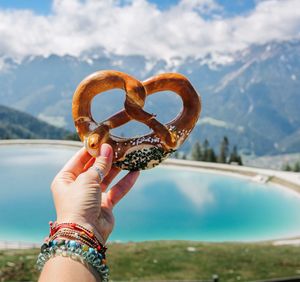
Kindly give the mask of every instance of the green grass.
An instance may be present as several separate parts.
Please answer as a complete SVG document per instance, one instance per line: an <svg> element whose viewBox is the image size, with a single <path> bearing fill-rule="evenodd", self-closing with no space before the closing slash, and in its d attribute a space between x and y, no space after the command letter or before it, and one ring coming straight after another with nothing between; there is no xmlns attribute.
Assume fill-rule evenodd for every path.
<svg viewBox="0 0 300 282"><path fill-rule="evenodd" d="M116 243L110 244L108 252L108 261L111 271L111 280L129 280L133 281L150 280L204 280L211 279L213 274L218 274L221 281L240 281L263 280L277 277L300 276L300 247L290 246L275 246L265 243L258 244L226 243L220 243L216 244L208 243L173 241L153 241L155 242L132 243L122 244ZM38 274L34 268L35 259L39 251L35 249L33 250L10 250L0 251L0 281L33 281L37 280ZM188 251L188 247L193 247L196 251Z"/></svg>

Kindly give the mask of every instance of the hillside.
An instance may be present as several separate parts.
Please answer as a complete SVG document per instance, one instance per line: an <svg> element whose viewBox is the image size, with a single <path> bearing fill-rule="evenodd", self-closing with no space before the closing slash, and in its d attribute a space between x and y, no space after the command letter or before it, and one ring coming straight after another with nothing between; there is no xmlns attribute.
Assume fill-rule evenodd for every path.
<svg viewBox="0 0 300 282"><path fill-rule="evenodd" d="M213 147L218 151L219 141L224 135L228 136L232 144L238 144L240 149L245 153L259 155L300 152L300 117L299 113L300 99L300 41L288 41L280 43L274 42L259 46L253 46L241 52L228 55L227 64L216 64L212 57L183 59L177 58L168 62L161 60L155 60L141 56L123 56L99 52L87 53L78 58L70 56L29 57L18 64L10 59L3 59L4 65L0 71L0 97L1 103L29 113L47 122L64 127L74 132L73 122L71 114L72 96L77 85L84 77L97 70L110 69L124 71L142 80L160 72L179 72L187 76L201 95L203 103L203 108L200 120L188 141L184 146L186 150L198 139L208 139ZM147 99L145 109L150 112L156 113L159 120L166 122L174 118L181 108L181 101L176 95L166 92L152 96ZM92 111L97 121L101 121L122 108L124 100L124 93L119 90L105 93L96 97L93 102ZM114 133L130 136L149 132L146 127L137 123L132 123L124 127L116 129Z"/></svg>
<svg viewBox="0 0 300 282"><path fill-rule="evenodd" d="M292 245L275 245L271 242L259 243L205 243L189 241L149 241L147 242L109 243L107 255L109 263L111 278L112 281L223 281L231 282L234 281L271 281L271 279L282 277L281 281L299 281L299 269L300 265L299 258L300 252L299 247ZM20 250L5 250L1 251L0 262L1 271L0 278L4 281L38 281L38 273L35 267L36 259L40 249ZM290 280L285 280L283 277L291 277Z"/></svg>
<svg viewBox="0 0 300 282"><path fill-rule="evenodd" d="M29 114L25 113L0 105L0 139L60 139L64 139L69 132L66 130L52 126L34 117Z"/></svg>

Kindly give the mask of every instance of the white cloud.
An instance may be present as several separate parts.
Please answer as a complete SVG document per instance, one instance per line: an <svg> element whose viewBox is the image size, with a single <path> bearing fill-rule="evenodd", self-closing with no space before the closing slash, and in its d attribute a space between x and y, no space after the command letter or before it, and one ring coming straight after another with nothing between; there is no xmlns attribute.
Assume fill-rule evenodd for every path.
<svg viewBox="0 0 300 282"><path fill-rule="evenodd" d="M176 186L179 192L184 196L186 200L188 200L193 207L199 211L201 211L209 206L213 205L216 201L214 193L212 191L211 186L211 182L203 180L202 178L201 183L197 183L197 181L193 182L193 185L189 185L192 183L191 179L191 175L190 171L186 172L182 171L180 173L180 178L175 180Z"/></svg>
<svg viewBox="0 0 300 282"><path fill-rule="evenodd" d="M246 15L227 18L222 18L222 8L212 0L182 0L176 5L167 10L161 11L155 5L143 0L122 1L110 0L103 1L95 0L54 0L52 13L46 16L35 14L28 10L0 10L0 54L17 58L21 58L27 55L48 55L53 53L61 55L68 54L77 56L88 50L103 47L110 52L124 55L133 54L139 54L151 57L168 59L178 56L184 57L189 56L201 57L211 52L224 54L243 49L254 43L260 44L273 40L284 40L300 37L300 2L296 0L268 0L257 2L255 9Z"/></svg>

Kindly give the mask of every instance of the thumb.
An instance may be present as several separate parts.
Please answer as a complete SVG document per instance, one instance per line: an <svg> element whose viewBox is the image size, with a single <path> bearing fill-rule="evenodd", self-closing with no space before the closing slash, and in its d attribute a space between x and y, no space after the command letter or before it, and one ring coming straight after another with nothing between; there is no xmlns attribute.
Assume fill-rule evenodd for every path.
<svg viewBox="0 0 300 282"><path fill-rule="evenodd" d="M109 144L103 143L100 149L100 154L96 159L92 167L89 168L86 172L82 174L82 177L91 182L91 181L99 184L102 179L107 175L111 168L113 156L113 150L112 148ZM101 179L100 180L100 175L104 177ZM97 171L98 168L98 173Z"/></svg>

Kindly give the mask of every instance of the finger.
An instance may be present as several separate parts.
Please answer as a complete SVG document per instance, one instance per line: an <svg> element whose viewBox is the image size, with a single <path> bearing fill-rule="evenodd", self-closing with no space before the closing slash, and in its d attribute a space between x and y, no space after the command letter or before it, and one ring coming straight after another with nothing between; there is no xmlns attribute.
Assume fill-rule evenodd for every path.
<svg viewBox="0 0 300 282"><path fill-rule="evenodd" d="M93 156L86 164L84 167L82 172L84 172L88 170L94 163L95 162L95 158Z"/></svg>
<svg viewBox="0 0 300 282"><path fill-rule="evenodd" d="M77 177L83 170L87 162L89 162L92 157L91 156L86 150L85 148L81 148L65 165L60 171L55 178L58 179L69 180L74 181Z"/></svg>
<svg viewBox="0 0 300 282"><path fill-rule="evenodd" d="M121 169L117 167L113 167L108 174L104 179L102 183L101 184L101 188L102 192L106 192L105 191L109 185L110 185L114 178L118 175L121 170Z"/></svg>
<svg viewBox="0 0 300 282"><path fill-rule="evenodd" d="M112 188L107 194L107 198L111 203L113 208L127 193L128 193L135 183L139 175L139 171L132 171L134 172L130 172L124 177L115 185Z"/></svg>
<svg viewBox="0 0 300 282"><path fill-rule="evenodd" d="M98 169L104 177L107 175L111 168L113 155L113 151L112 147L108 144L103 143L100 149L100 155L96 158L94 163L92 167L91 167L85 172L81 174L77 177L81 180L84 180L84 182L99 184L102 179L99 178L101 178L99 174L101 174L96 170Z"/></svg>

